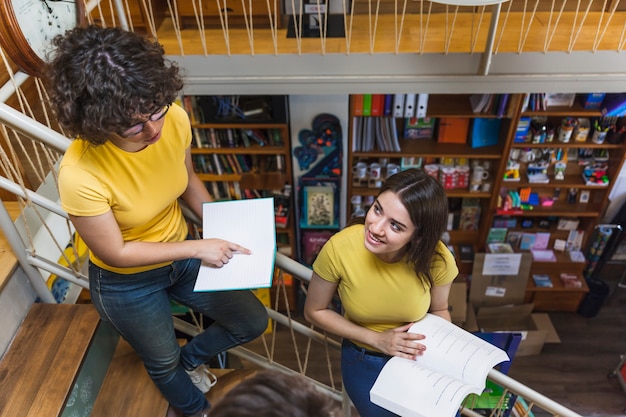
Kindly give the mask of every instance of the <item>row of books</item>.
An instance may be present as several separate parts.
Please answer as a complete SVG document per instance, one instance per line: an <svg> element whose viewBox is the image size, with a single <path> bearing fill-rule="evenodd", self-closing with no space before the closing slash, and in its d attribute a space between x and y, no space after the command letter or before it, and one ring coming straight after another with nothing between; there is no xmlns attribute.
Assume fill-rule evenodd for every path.
<svg viewBox="0 0 626 417"><path fill-rule="evenodd" d="M194 168L197 173L218 175L231 174L258 173L285 173L285 166L284 155L279 154L273 155L223 154L193 154L192 157Z"/></svg>
<svg viewBox="0 0 626 417"><path fill-rule="evenodd" d="M510 95L508 94L472 94L469 98L473 113L495 115L499 117L506 116L507 112Z"/></svg>
<svg viewBox="0 0 626 417"><path fill-rule="evenodd" d="M400 152L400 147L395 117L353 117L353 152L369 152L375 150L387 152Z"/></svg>
<svg viewBox="0 0 626 417"><path fill-rule="evenodd" d="M428 94L418 94L413 93L409 94L356 94L351 96L351 114L354 116L384 116L401 118L426 117L426 113L428 100Z"/></svg>
<svg viewBox="0 0 626 417"><path fill-rule="evenodd" d="M572 273L561 273L559 277L562 284L565 288L582 288L582 281L580 277L576 274ZM532 276L534 283L536 287L549 288L553 288L553 283L549 275L545 274L533 274Z"/></svg>
<svg viewBox="0 0 626 417"><path fill-rule="evenodd" d="M216 201L221 201L240 200L273 197L274 201L275 221L276 228L286 228L291 210L291 193L284 190L276 191L249 189L242 189L239 182L235 181L213 181L211 182L206 182L205 185L210 193Z"/></svg>
<svg viewBox="0 0 626 417"><path fill-rule="evenodd" d="M526 251L536 251L539 260L544 261L551 260L547 258L542 257L549 254L540 252L548 249L551 239L551 232L535 232L535 233L516 231L501 227L491 227L487 237L487 245L494 244L500 244L507 243L515 251L519 250ZM566 240L560 239L554 239L553 245L555 250L572 252L581 250L584 234L584 230L570 230ZM494 245L493 248L499 247L498 245Z"/></svg>
<svg viewBox="0 0 626 417"><path fill-rule="evenodd" d="M192 146L198 148L227 148L259 146L283 146L283 138L279 129L270 129L230 128L222 129L193 127L193 141Z"/></svg>

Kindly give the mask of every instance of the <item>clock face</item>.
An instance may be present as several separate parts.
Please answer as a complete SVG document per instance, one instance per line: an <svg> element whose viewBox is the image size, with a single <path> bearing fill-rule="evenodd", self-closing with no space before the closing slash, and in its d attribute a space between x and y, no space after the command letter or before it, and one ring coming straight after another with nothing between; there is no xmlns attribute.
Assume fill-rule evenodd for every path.
<svg viewBox="0 0 626 417"><path fill-rule="evenodd" d="M19 25L26 40L37 56L43 60L50 47L50 43L53 37L75 27L77 23L76 1L53 1L31 0L11 0L16 18Z"/></svg>
<svg viewBox="0 0 626 417"><path fill-rule="evenodd" d="M62 34L80 24L84 19L84 8L81 0L0 0L0 18L3 22L0 32L0 43L12 60L26 72L32 75L38 75L51 48L51 40L57 35Z"/></svg>

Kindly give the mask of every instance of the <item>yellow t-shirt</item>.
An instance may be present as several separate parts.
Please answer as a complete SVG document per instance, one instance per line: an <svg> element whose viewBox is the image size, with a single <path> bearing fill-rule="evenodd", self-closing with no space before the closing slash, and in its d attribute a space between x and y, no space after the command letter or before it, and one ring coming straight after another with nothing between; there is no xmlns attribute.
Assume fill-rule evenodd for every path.
<svg viewBox="0 0 626 417"><path fill-rule="evenodd" d="M70 214L77 216L97 216L112 210L121 231L124 241L173 242L185 240L188 233L187 225L177 201L188 185L188 176L185 164L185 153L191 142L191 130L187 112L173 103L165 118L161 137L158 142L138 152L126 152L110 142L96 146L85 140L78 139L73 141L64 155L59 168L59 191L63 209ZM167 265L171 262L139 267L118 268L107 265L90 251L90 260L102 268L124 274L144 271Z"/></svg>
<svg viewBox="0 0 626 417"><path fill-rule="evenodd" d="M332 236L324 246L313 264L314 271L325 280L338 283L338 291L347 319L369 329L380 332L422 319L429 309L431 300L429 289L424 287L421 281L417 278L412 266L405 262L388 263L381 260L364 247L364 225L353 225ZM444 257L434 256L431 268L431 274L436 286L448 284L459 274L455 259L443 242L439 242L437 250Z"/></svg>

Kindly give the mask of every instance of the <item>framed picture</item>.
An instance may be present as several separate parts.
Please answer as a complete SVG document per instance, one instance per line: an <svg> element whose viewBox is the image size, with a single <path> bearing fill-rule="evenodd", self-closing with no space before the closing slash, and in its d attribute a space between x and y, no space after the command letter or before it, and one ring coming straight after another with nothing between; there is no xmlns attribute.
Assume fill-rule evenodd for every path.
<svg viewBox="0 0 626 417"><path fill-rule="evenodd" d="M320 186L307 186L304 188L305 206L305 218L307 226L331 226L335 224L334 207L334 190L332 186L318 185Z"/></svg>

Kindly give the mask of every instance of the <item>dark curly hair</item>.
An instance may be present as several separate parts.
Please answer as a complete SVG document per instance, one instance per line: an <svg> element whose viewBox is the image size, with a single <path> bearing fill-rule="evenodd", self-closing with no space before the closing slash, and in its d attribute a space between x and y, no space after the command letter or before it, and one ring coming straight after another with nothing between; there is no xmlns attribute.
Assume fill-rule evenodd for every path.
<svg viewBox="0 0 626 417"><path fill-rule="evenodd" d="M437 247L442 235L447 230L448 204L446 193L442 186L437 180L420 170L416 169L408 169L389 177L383 184L377 195L390 191L396 194L408 212L411 220L416 228L409 242L405 247L407 262L412 265L418 277L425 277L424 284L428 287L432 287L433 281L429 272L433 256L443 256L437 252ZM365 217L354 218L350 224L364 223Z"/></svg>
<svg viewBox="0 0 626 417"><path fill-rule="evenodd" d="M164 58L164 48L156 41L119 28L104 28L93 25L85 28L76 28L55 37L52 41L54 48L49 55L45 73L45 80L55 114L60 124L72 137L79 136L97 145L105 143L112 133L121 133L135 123L137 115L148 115L173 101L184 84L177 64Z"/></svg>

